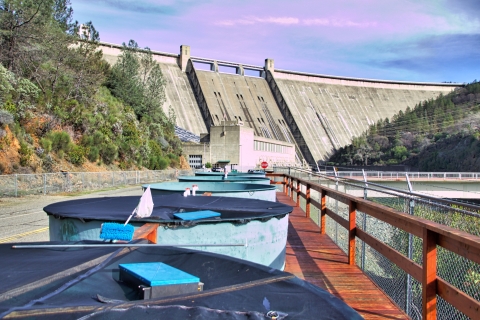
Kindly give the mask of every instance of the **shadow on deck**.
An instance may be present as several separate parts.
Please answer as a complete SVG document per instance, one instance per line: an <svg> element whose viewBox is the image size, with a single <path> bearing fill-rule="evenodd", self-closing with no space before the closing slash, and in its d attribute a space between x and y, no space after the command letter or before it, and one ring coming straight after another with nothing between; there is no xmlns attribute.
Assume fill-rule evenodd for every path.
<svg viewBox="0 0 480 320"><path fill-rule="evenodd" d="M365 275L359 267L348 265L347 255L331 240L329 236L320 234L320 228L310 219L305 217L305 212L299 207L286 195L282 193L277 193L277 201L295 207L289 218L289 226L287 243L285 271L293 274L300 278L305 280L326 290L342 300L358 312L366 319L410 319L407 315Z"/></svg>

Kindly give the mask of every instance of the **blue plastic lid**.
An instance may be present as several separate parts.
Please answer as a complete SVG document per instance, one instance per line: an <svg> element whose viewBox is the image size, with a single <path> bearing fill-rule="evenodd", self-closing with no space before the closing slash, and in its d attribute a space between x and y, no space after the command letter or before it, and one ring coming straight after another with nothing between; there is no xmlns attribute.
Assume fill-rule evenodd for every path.
<svg viewBox="0 0 480 320"><path fill-rule="evenodd" d="M213 211L209 210L204 210L202 211L187 212L181 213L176 213L175 212L174 217L184 220L193 220L206 218L215 217L219 217L221 214L218 212Z"/></svg>
<svg viewBox="0 0 480 320"><path fill-rule="evenodd" d="M141 280L149 286L157 286L178 284L195 283L201 282L199 278L161 262L152 262L148 263L139 263L119 264L120 269L122 269L126 272Z"/></svg>

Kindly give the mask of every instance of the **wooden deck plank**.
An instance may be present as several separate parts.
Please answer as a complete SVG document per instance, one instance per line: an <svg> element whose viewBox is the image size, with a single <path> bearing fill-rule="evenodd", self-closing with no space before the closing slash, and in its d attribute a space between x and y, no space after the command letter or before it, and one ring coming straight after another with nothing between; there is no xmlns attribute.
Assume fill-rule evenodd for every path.
<svg viewBox="0 0 480 320"><path fill-rule="evenodd" d="M407 315L366 276L359 267L348 265L348 256L326 235L321 235L319 227L310 219L305 217L305 212L294 203L289 197L282 193L277 193L277 201L293 206L294 210L290 215L286 254L286 266L284 270L326 290L341 299L358 312L366 319L410 319Z"/></svg>

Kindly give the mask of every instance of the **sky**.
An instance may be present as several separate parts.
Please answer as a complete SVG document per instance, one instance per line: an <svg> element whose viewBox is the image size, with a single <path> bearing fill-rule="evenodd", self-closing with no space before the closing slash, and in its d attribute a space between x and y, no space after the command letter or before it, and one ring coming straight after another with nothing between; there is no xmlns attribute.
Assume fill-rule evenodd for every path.
<svg viewBox="0 0 480 320"><path fill-rule="evenodd" d="M92 21L100 36L102 42L121 44L133 39L142 47L148 47L152 50L179 54L181 44L190 45L192 56L263 66L266 58L274 59L275 69L279 69L338 76L375 79L423 82L449 82L468 83L480 79L480 0L70 0L74 11L74 19L82 23Z"/></svg>

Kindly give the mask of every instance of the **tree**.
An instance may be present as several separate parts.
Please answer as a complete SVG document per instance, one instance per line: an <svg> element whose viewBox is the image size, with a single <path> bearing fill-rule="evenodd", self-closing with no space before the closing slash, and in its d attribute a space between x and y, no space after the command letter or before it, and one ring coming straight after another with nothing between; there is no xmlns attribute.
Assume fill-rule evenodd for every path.
<svg viewBox="0 0 480 320"><path fill-rule="evenodd" d="M400 161L402 161L406 159L409 153L405 146L398 146L400 145L393 147L392 151L394 158Z"/></svg>
<svg viewBox="0 0 480 320"><path fill-rule="evenodd" d="M139 76L140 62L139 62L136 54L138 50L138 44L131 39L127 46L123 42L122 54L119 56L117 61L113 67L107 81L107 84L114 96L120 99L133 108L138 118L138 112L143 100L143 88L138 78Z"/></svg>
<svg viewBox="0 0 480 320"><path fill-rule="evenodd" d="M72 18L73 10L71 9L69 0L0 0L0 61L11 71L20 74L25 63L34 58L37 53L38 43L49 44L61 33L66 34L72 34L75 29L75 23L72 23Z"/></svg>
<svg viewBox="0 0 480 320"><path fill-rule="evenodd" d="M154 139L164 136L165 130L173 131L174 127L170 119L163 110L163 105L166 99L165 90L165 81L159 64L153 59L152 54L149 48L140 49L138 45L134 40L130 40L127 45L124 42L122 52L113 68L109 76L107 84L114 96L122 100L132 107L138 119L145 123L149 128L151 138Z"/></svg>
<svg viewBox="0 0 480 320"><path fill-rule="evenodd" d="M99 36L91 21L83 25L82 34L78 36L79 28L78 23L72 20L73 11L70 5L70 0L0 0L0 62L19 77L23 77L32 81L41 91L45 101L53 103L73 99L85 101L92 97L104 79L106 64L102 59L102 53L97 49Z"/></svg>

